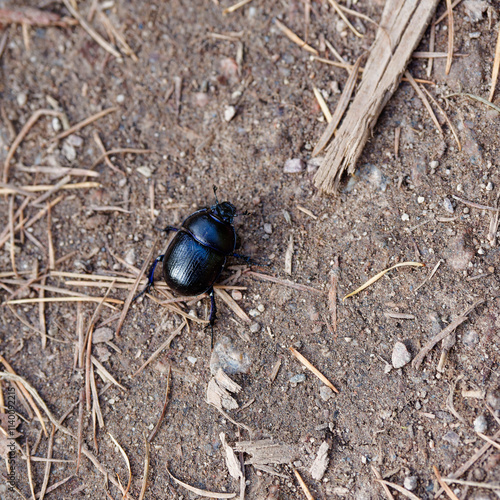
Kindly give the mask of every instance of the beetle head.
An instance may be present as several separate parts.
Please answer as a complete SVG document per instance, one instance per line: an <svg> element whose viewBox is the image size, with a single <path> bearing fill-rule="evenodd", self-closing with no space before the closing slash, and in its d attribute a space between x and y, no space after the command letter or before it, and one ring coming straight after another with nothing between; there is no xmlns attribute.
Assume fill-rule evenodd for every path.
<svg viewBox="0 0 500 500"><path fill-rule="evenodd" d="M231 224L233 223L234 218L236 214L236 208L229 202L222 202L215 205L211 207L212 210L217 217L221 219L225 222Z"/></svg>

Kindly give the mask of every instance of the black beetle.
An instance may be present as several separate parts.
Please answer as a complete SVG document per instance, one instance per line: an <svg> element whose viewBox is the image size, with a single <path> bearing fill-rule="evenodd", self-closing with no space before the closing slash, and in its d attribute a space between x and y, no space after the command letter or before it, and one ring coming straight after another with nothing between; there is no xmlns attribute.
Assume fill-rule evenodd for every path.
<svg viewBox="0 0 500 500"><path fill-rule="evenodd" d="M172 226L166 226L165 232L175 231L177 233L168 246L165 253L156 258L150 270L146 287L134 300L147 291L154 285L154 272L157 264L163 261L163 275L166 282L172 290L182 295L195 296L206 292L210 296L211 302L209 325L213 328L217 312L214 296L213 286L224 268L228 256L234 256L249 261L251 260L234 252L236 245L236 235L233 225L236 209L230 202L218 202L216 193L217 189L214 185L215 205L198 210L189 216L182 224L180 229Z"/></svg>

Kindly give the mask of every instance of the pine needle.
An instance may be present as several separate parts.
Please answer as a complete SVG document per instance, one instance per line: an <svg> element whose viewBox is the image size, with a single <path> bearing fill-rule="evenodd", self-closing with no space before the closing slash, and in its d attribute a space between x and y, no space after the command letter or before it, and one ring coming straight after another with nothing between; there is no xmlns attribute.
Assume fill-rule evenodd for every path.
<svg viewBox="0 0 500 500"><path fill-rule="evenodd" d="M360 287L354 291L345 296L342 300L344 301L348 298L357 294L371 285L377 281L382 277L389 271L396 268L404 266L424 267L424 264L417 262L402 262L404 263L399 263L389 268L382 271L370 279Z"/></svg>

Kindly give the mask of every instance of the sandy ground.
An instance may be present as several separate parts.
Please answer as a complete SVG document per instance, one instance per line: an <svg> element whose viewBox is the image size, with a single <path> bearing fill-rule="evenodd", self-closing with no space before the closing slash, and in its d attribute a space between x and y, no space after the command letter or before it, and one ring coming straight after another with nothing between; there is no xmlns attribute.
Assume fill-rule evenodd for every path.
<svg viewBox="0 0 500 500"><path fill-rule="evenodd" d="M120 61L93 40L60 2L33 2L29 5L63 16L63 26L22 26L4 23L6 42L1 61L0 155L3 164L18 133L38 110L44 110L15 151L4 183L19 189L0 197L2 241L0 252L0 299L31 299L2 307L0 322L0 355L36 390L57 422L69 411L63 424L72 436L58 429L53 438L52 457L48 486L71 477L45 498L122 498L120 491L83 455L77 472L79 420L84 444L114 480L126 485L130 473L114 438L129 459L132 477L130 496L140 498L146 451L143 435L150 435L162 413L170 366L171 386L164 419L151 443L146 499L197 498L168 477L166 466L175 477L195 487L217 492L239 492L240 482L229 475L220 433L233 448L237 442L270 439L279 446L245 467L246 499L306 499L292 469L298 470L314 498L385 499L386 495L375 475L410 489L420 499L432 499L439 488L432 466L446 478L466 462L486 443L475 431L491 436L498 432L500 412L499 314L499 253L497 228L489 229L499 200L499 112L462 94L466 93L488 98L498 26L498 2L464 0L455 10L454 61L447 77L444 58L436 58L429 78L426 59L414 59L409 67L413 76L433 81L425 87L442 106L458 133L461 151L440 112L444 134L438 134L418 95L403 81L382 114L352 178L345 178L336 197L316 191L311 151L326 125L312 90L318 87L333 112L348 75L346 71L315 61L276 27L277 18L305 40L305 3L254 1L232 13L222 14L229 3L171 0L167 2L82 2L77 6L85 20L94 7L90 25L122 55ZM149 255L158 256L167 243L159 228L180 224L193 210L214 204L212 186L216 184L220 198L251 214L235 219L241 252L261 264L252 271L276 277L280 282L261 281L240 261L231 259L220 280L245 314L239 317L217 295L216 360L210 349L210 334L197 319L206 320L209 299L159 306L150 296L132 303L118 335L114 334L122 304L98 307L99 302L62 300L69 296L104 297L114 279L108 298L125 301L132 282ZM365 36L356 38L326 1L312 1L306 41L325 58L336 60L328 43L350 64L371 44L377 27L363 19L348 17ZM14 411L22 415L14 462L17 493L9 491L5 459L0 461L0 499L31 498L25 447L35 457L46 457L50 440L42 434L40 421L16 392ZM92 354L122 388L93 366L103 425L94 433L93 410L78 402L91 363L82 349L87 331L95 333ZM206 402L207 384L219 366L242 388L234 397L238 407L221 413ZM442 345L433 348L418 368L410 364L391 369L393 361L407 363L433 337L480 300L452 335L447 360L438 372ZM500 484L500 451L490 446L460 478L490 485ZM342 301L344 296L384 269L401 262L421 262L425 267L404 266L393 270L363 292ZM499 490L453 484L458 499L494 499ZM332 392L291 354L290 346L305 356L340 392ZM359 1L349 7L377 21L384 3ZM68 127L111 107L115 109L62 139L53 139ZM34 492L41 491L47 463L30 461ZM328 449L326 471L312 474L311 467L323 442ZM435 52L447 52L448 34L446 20L436 30ZM132 375L177 330L181 331L140 374ZM58 185L55 190L27 195L29 186ZM103 162L101 144L107 150L133 148L135 153L116 152ZM133 51L129 56L111 29L116 29ZM2 381L5 408L9 407L9 383ZM417 50L429 51L429 30ZM41 297L62 299L41 305L32 301ZM17 2L0 2L0 7L13 9ZM239 460L251 461L251 453L237 454ZM12 237L10 227L25 221ZM151 296L163 300L160 287Z"/></svg>

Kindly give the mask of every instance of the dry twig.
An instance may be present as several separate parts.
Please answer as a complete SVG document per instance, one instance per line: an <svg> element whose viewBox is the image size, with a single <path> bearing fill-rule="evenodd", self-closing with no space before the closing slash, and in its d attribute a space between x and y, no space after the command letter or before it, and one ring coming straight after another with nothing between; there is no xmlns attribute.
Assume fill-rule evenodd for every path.
<svg viewBox="0 0 500 500"><path fill-rule="evenodd" d="M335 386L313 365L301 354L295 349L295 348L291 347L289 348L292 353L300 362L326 385L336 393L338 394L339 392Z"/></svg>

